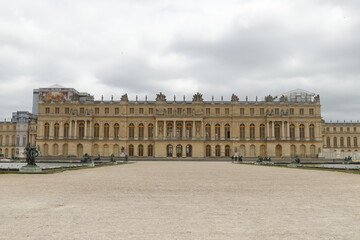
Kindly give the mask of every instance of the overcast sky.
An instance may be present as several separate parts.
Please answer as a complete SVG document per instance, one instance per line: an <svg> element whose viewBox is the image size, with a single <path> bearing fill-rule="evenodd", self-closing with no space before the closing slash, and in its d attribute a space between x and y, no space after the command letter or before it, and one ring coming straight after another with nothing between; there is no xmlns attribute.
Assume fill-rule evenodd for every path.
<svg viewBox="0 0 360 240"><path fill-rule="evenodd" d="M167 1L153 0L46 0L0 0L0 119L10 118L12 112L19 110L31 110L33 89L58 84L92 94L99 100L103 94L105 100L112 97L119 99L122 94L127 93L131 99L144 99L146 94L151 101L160 90L171 100L175 94L181 100L184 94L189 101L195 92L201 92L206 100L219 99L229 100L233 92L242 100L248 95L250 101L269 94L276 95L298 88L320 94L323 118L327 121L360 120L360 1L356 0L254 0L232 1L196 0Z"/></svg>

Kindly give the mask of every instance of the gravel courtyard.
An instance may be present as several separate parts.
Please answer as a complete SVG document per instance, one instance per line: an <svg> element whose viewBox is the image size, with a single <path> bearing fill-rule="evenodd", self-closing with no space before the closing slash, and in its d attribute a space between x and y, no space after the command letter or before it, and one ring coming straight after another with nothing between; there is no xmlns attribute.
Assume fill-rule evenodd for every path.
<svg viewBox="0 0 360 240"><path fill-rule="evenodd" d="M233 164L226 162L139 162L131 164L63 172L55 174L33 175L10 174L0 175L0 239L137 239L141 240L150 239L360 239L360 175L331 172Z"/></svg>

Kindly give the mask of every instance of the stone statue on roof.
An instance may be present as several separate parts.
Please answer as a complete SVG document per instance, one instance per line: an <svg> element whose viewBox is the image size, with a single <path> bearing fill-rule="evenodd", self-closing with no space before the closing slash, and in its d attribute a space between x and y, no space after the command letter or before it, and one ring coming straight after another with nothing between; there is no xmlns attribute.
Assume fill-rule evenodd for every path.
<svg viewBox="0 0 360 240"><path fill-rule="evenodd" d="M269 95L265 97L265 101L268 102L272 102L278 97L274 97L271 95Z"/></svg>
<svg viewBox="0 0 360 240"><path fill-rule="evenodd" d="M166 97L161 91L160 93L156 95L156 101L159 102L166 102Z"/></svg>
<svg viewBox="0 0 360 240"><path fill-rule="evenodd" d="M195 102L203 102L203 98L201 93L197 92L197 93L193 95L193 97L192 101Z"/></svg>
<svg viewBox="0 0 360 240"><path fill-rule="evenodd" d="M238 102L239 101L239 97L237 95L233 94L232 94L231 98L231 102Z"/></svg>
<svg viewBox="0 0 360 240"><path fill-rule="evenodd" d="M126 102L128 102L128 97L127 93L126 93L122 95L120 100Z"/></svg>

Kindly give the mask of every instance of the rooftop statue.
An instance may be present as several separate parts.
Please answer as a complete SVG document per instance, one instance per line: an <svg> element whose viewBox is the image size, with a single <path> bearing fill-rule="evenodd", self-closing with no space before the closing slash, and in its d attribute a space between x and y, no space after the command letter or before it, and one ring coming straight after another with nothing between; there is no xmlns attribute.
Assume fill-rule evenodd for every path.
<svg viewBox="0 0 360 240"><path fill-rule="evenodd" d="M126 93L122 95L120 101L126 102L130 101L128 99L128 97L127 93Z"/></svg>
<svg viewBox="0 0 360 240"><path fill-rule="evenodd" d="M238 102L239 101L239 97L237 95L233 94L232 94L231 98L231 102Z"/></svg>
<svg viewBox="0 0 360 240"><path fill-rule="evenodd" d="M288 98L286 96L282 95L279 99L280 102L287 102L288 100Z"/></svg>
<svg viewBox="0 0 360 240"><path fill-rule="evenodd" d="M320 98L319 94L315 96L314 99L315 102L320 102Z"/></svg>
<svg viewBox="0 0 360 240"><path fill-rule="evenodd" d="M203 102L203 98L201 93L197 92L197 93L193 95L193 97L192 101L195 102Z"/></svg>
<svg viewBox="0 0 360 240"><path fill-rule="evenodd" d="M166 102L166 97L161 91L160 93L156 95L156 101L159 102Z"/></svg>
<svg viewBox="0 0 360 240"><path fill-rule="evenodd" d="M270 95L269 95L265 97L265 101L268 102L272 102L278 97L274 97Z"/></svg>

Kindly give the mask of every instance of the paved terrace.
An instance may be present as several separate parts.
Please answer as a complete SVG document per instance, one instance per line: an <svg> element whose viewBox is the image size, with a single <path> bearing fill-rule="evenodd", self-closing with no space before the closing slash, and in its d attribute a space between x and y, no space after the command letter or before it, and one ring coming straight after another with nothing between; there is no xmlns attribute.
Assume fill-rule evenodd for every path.
<svg viewBox="0 0 360 240"><path fill-rule="evenodd" d="M0 239L163 239L354 239L360 239L360 175L331 172L233 164L225 162L139 162L131 164L64 172L55 174L37 175L0 175L0 187L1 191L0 204L1 221L0 226Z"/></svg>

